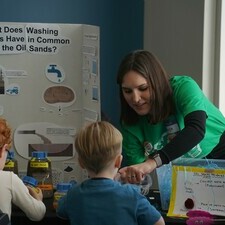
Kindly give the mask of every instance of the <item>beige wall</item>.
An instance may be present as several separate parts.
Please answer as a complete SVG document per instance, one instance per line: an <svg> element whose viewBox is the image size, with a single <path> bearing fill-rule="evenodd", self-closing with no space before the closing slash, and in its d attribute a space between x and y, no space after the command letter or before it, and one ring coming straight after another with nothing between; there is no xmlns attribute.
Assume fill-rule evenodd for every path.
<svg viewBox="0 0 225 225"><path fill-rule="evenodd" d="M195 79L209 98L217 104L218 102L218 96L214 92L217 80L214 66L215 60L215 54L216 16L216 1L208 0L145 0L144 31L144 48L154 53L160 59L168 73L173 75L177 74L184 75L189 75Z"/></svg>

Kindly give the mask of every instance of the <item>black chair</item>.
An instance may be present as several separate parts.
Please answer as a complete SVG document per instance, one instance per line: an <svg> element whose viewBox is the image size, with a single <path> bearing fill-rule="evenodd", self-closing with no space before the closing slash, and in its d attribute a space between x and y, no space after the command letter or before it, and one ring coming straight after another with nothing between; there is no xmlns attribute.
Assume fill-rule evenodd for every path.
<svg viewBox="0 0 225 225"><path fill-rule="evenodd" d="M4 213L0 210L0 225L9 225L10 223L9 219L8 214Z"/></svg>

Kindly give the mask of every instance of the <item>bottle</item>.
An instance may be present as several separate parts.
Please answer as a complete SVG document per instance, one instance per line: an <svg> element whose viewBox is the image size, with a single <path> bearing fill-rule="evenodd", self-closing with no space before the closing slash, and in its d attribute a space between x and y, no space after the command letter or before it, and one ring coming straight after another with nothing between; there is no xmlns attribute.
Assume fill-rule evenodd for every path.
<svg viewBox="0 0 225 225"><path fill-rule="evenodd" d="M32 158L28 161L27 172L27 176L30 176L34 178L38 181L38 185L37 186L42 190L43 194L43 198L49 198L53 197L53 187L52 174L51 163L49 159L47 157L47 152L35 151L36 152L32 152Z"/></svg>
<svg viewBox="0 0 225 225"><path fill-rule="evenodd" d="M39 189L37 189L38 182L35 178L28 176L24 176L22 180L23 180L23 183L27 186L31 187L32 188L38 193L39 191Z"/></svg>
<svg viewBox="0 0 225 225"><path fill-rule="evenodd" d="M6 171L11 171L18 175L18 163L16 159L15 158L14 152L12 151L8 151L6 162L3 170Z"/></svg>
<svg viewBox="0 0 225 225"><path fill-rule="evenodd" d="M58 202L61 197L65 196L68 190L72 187L72 183L58 183L57 186L56 192L54 193L53 204L53 208L56 209L57 209L58 205Z"/></svg>

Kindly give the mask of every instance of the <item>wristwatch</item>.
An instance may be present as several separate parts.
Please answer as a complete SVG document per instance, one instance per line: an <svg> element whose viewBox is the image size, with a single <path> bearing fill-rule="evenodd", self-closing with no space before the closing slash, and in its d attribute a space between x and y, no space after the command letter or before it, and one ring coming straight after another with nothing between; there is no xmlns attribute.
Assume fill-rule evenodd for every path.
<svg viewBox="0 0 225 225"><path fill-rule="evenodd" d="M162 161L160 157L159 153L156 152L156 153L149 155L149 158L154 160L156 163L157 168L161 166L162 166Z"/></svg>

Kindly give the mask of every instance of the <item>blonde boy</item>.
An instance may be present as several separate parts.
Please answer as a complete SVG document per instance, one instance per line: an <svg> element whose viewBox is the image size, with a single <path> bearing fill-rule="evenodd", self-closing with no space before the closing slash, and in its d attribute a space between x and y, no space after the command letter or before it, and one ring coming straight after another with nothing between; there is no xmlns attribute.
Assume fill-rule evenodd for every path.
<svg viewBox="0 0 225 225"><path fill-rule="evenodd" d="M103 121L101 122L94 122L80 130L76 136L75 143L75 147L78 154L78 158L80 165L88 171L89 179L71 189L59 202L59 206L57 210L58 216L69 219L71 224L72 225L122 225L126 224L133 225L141 224L156 225L165 225L164 221L160 214L148 201L145 197L141 195L135 186L129 184L125 185L122 185L114 180L122 161L122 135L114 126L107 122Z"/></svg>

